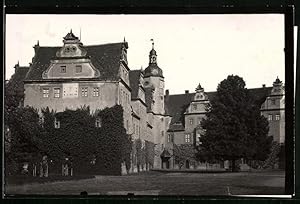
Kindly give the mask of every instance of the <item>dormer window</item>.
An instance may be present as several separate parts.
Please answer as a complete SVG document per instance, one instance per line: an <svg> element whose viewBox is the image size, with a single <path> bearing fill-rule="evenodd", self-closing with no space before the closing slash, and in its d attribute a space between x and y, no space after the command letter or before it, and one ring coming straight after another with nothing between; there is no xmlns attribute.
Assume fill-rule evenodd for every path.
<svg viewBox="0 0 300 204"><path fill-rule="evenodd" d="M66 66L60 66L60 72L62 73L66 73Z"/></svg>
<svg viewBox="0 0 300 204"><path fill-rule="evenodd" d="M65 50L65 54L66 53L70 52L70 48L68 47L66 48L65 48L64 52Z"/></svg>
<svg viewBox="0 0 300 204"><path fill-rule="evenodd" d="M276 100L275 99L271 99L271 103L272 105L276 105Z"/></svg>
<svg viewBox="0 0 300 204"><path fill-rule="evenodd" d="M197 104L193 104L193 110L197 110Z"/></svg>
<svg viewBox="0 0 300 204"><path fill-rule="evenodd" d="M82 65L76 65L76 73L81 73L82 71Z"/></svg>

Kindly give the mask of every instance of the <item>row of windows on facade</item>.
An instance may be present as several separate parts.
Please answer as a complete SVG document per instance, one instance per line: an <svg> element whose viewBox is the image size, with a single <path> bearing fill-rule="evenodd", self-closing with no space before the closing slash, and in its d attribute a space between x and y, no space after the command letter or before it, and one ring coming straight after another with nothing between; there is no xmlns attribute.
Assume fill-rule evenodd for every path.
<svg viewBox="0 0 300 204"><path fill-rule="evenodd" d="M102 124L101 118L96 118L95 123L95 127L99 128L103 125ZM59 120L58 121L56 117L54 120L54 128L59 129L61 124ZM45 124L44 123L44 118L42 117L41 116L40 121L41 125Z"/></svg>
<svg viewBox="0 0 300 204"><path fill-rule="evenodd" d="M201 104L197 105L199 104L194 104L193 105L192 104L193 110L197 110L199 105Z"/></svg>
<svg viewBox="0 0 300 204"><path fill-rule="evenodd" d="M168 134L167 138L167 142L170 143L170 142L174 142L174 135L170 134ZM191 134L185 134L185 143L190 143L191 141ZM197 134L197 139L200 139L200 135L198 136Z"/></svg>
<svg viewBox="0 0 300 204"><path fill-rule="evenodd" d="M141 135L140 134L140 126L136 125L138 124L133 124L133 134Z"/></svg>
<svg viewBox="0 0 300 204"><path fill-rule="evenodd" d="M268 115L268 120L270 121L274 120L273 117L273 115L271 114ZM278 114L275 115L275 119L276 121L280 120L280 115Z"/></svg>
<svg viewBox="0 0 300 204"><path fill-rule="evenodd" d="M194 124L194 119L189 119L189 124L192 125ZM201 118L198 118L198 124L202 123L201 122Z"/></svg>
<svg viewBox="0 0 300 204"><path fill-rule="evenodd" d="M75 68L76 73L81 73L82 71L82 65L76 65ZM67 66L63 65L65 66L60 66L60 72L62 73L66 73L67 71Z"/></svg>
<svg viewBox="0 0 300 204"><path fill-rule="evenodd" d="M61 97L61 88L53 88L54 98L58 98ZM43 88L43 96L44 98L48 98L50 95L50 88ZM94 87L93 90L92 94L94 97L98 97L100 94L100 92L99 87ZM88 96L88 87L85 87L81 88L81 96L86 97ZM64 91L64 95L67 94L65 90Z"/></svg>

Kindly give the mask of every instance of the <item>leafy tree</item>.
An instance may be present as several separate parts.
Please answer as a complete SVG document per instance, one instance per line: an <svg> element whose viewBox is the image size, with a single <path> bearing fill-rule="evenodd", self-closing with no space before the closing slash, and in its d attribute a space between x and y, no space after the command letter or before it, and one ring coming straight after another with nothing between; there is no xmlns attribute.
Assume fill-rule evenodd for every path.
<svg viewBox="0 0 300 204"><path fill-rule="evenodd" d="M15 109L14 113L10 117L10 121L9 125L13 128L10 128L11 134L11 139L10 158L19 164L23 162L30 162L36 159L40 151L37 145L39 142L39 138L41 131L39 124L39 116L37 111L31 107L26 107L22 108Z"/></svg>
<svg viewBox="0 0 300 204"><path fill-rule="evenodd" d="M211 100L211 104L208 108L207 117L201 123L205 133L201 135L198 151L202 157L207 159L228 160L232 162L231 169L232 171L236 171L235 160L242 158L264 160L267 156L270 150L272 138L267 136L268 130L268 123L264 117L260 115L259 107L252 104L255 104L245 87L245 83L242 77L230 75L218 85L216 97Z"/></svg>
<svg viewBox="0 0 300 204"><path fill-rule="evenodd" d="M178 145L174 144L173 154L175 159L176 163L180 163L184 164L186 161L187 160L192 161L190 162L195 162L195 148L194 150L193 145L187 144Z"/></svg>

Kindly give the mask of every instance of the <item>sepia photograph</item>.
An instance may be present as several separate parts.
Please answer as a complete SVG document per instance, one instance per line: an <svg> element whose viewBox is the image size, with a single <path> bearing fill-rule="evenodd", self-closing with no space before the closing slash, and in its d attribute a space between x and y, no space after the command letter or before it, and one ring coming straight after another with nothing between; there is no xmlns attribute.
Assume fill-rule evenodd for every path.
<svg viewBox="0 0 300 204"><path fill-rule="evenodd" d="M285 195L285 169L286 165L285 144L285 20L283 14L169 14L162 15L130 14L98 15L68 14L6 14L5 30L4 138L4 196L78 196L82 195L89 196L206 196Z"/></svg>

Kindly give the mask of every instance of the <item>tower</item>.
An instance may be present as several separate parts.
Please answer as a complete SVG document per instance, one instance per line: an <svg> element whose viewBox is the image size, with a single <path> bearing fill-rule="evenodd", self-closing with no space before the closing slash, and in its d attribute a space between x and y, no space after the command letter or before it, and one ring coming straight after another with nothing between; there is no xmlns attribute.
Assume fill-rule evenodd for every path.
<svg viewBox="0 0 300 204"><path fill-rule="evenodd" d="M261 108L261 112L267 119L269 123L269 131L268 135L273 136L273 140L281 144L284 144L285 138L285 88L282 82L278 77L277 77L275 81L273 82L273 86L270 94L262 105Z"/></svg>
<svg viewBox="0 0 300 204"><path fill-rule="evenodd" d="M152 113L153 117L153 128L152 130L153 140L155 144L154 168L161 168L163 164L162 159L162 153L165 147L166 125L164 103L164 79L162 69L158 67L157 62L157 54L154 48L154 42L152 42L152 48L149 54L149 63L148 67L144 71L144 86L146 90L148 90L146 98L152 98L147 103L148 108L148 112Z"/></svg>
<svg viewBox="0 0 300 204"><path fill-rule="evenodd" d="M152 49L150 50L149 57L149 63L148 67L144 70L144 87L147 88L152 88L153 92L153 100L151 106L151 110L152 110L154 114L163 115L165 114L164 107L164 79L162 70L157 64L157 54L154 48L154 41L152 44Z"/></svg>

